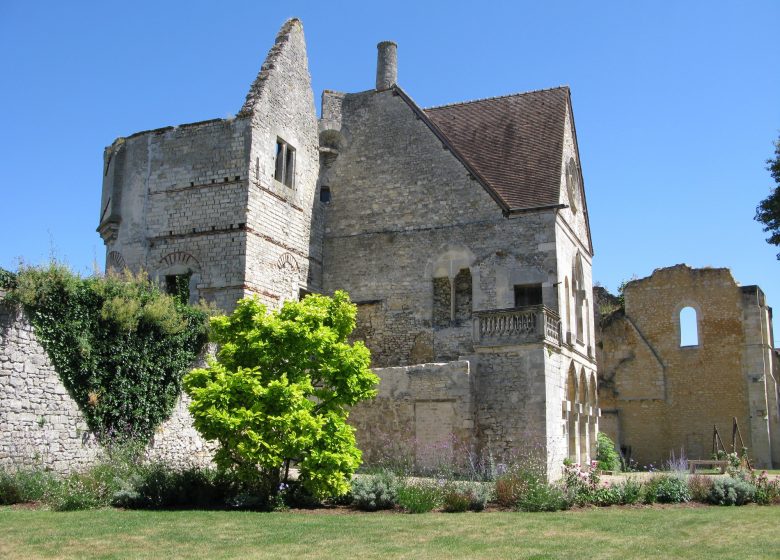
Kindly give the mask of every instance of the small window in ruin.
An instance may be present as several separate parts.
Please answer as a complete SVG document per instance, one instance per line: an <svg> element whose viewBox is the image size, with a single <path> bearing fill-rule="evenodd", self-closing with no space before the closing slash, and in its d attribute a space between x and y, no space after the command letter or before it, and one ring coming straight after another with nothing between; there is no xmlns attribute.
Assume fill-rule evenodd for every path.
<svg viewBox="0 0 780 560"><path fill-rule="evenodd" d="M331 201L331 192L329 187L323 185L320 189L320 201L327 204Z"/></svg>
<svg viewBox="0 0 780 560"><path fill-rule="evenodd" d="M542 284L532 284L530 285L517 285L514 287L515 299L515 308L538 305L542 304Z"/></svg>
<svg viewBox="0 0 780 560"><path fill-rule="evenodd" d="M470 320L472 316L472 279L470 270L467 268L459 271L454 280L454 315L453 319L457 322L462 322Z"/></svg>
<svg viewBox="0 0 780 560"><path fill-rule="evenodd" d="M688 306L690 307L684 307L680 312L680 346L697 346L699 342L697 319L697 314L695 308Z"/></svg>
<svg viewBox="0 0 780 560"><path fill-rule="evenodd" d="M433 327L444 327L449 326L451 319L451 286L449 277L433 278Z"/></svg>
<svg viewBox="0 0 780 560"><path fill-rule="evenodd" d="M277 138L275 159L274 176L276 180L291 188L294 186L295 160L295 148L281 139Z"/></svg>
<svg viewBox="0 0 780 560"><path fill-rule="evenodd" d="M192 273L189 272L185 274L171 275L165 275L165 291L175 299L185 305L189 303L190 297L190 290L189 286Z"/></svg>

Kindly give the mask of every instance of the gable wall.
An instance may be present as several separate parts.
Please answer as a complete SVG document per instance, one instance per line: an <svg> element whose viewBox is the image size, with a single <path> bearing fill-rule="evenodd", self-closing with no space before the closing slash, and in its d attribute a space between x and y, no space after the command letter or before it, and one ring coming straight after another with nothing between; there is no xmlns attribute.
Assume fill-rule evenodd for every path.
<svg viewBox="0 0 780 560"><path fill-rule="evenodd" d="M248 204L247 263L246 280L248 293L256 293L266 304L276 307L285 299L297 299L300 288L319 289L322 259L320 239L312 238L313 208L319 164L319 143L317 133L317 123L302 26L294 19L283 28L250 94L253 99L251 123L250 186ZM292 188L274 179L277 137L295 148L295 182Z"/></svg>

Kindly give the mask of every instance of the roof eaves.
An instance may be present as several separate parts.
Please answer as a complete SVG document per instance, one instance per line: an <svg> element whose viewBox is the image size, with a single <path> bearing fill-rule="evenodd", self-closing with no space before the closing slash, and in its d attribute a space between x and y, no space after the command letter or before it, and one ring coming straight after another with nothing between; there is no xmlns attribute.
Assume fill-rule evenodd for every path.
<svg viewBox="0 0 780 560"><path fill-rule="evenodd" d="M442 143L461 163L466 169L471 177L478 181L481 185L501 208L504 215L507 216L510 212L510 208L497 192L492 188L484 177L477 171L451 142L441 130L412 99L398 84L392 86L392 91L403 99L412 110L418 118L420 118L437 137Z"/></svg>

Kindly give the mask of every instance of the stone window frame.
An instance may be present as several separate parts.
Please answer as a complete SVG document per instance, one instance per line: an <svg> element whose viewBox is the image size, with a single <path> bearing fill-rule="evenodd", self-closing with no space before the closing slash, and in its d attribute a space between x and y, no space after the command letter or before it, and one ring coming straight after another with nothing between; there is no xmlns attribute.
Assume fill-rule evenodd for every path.
<svg viewBox="0 0 780 560"><path fill-rule="evenodd" d="M198 287L202 280L202 268L200 263L196 257L189 253L182 251L173 251L163 256L160 260L154 276L157 283L167 294L167 277L184 276L189 276L188 280L189 290L189 299L188 303L191 305L197 304L200 296Z"/></svg>
<svg viewBox="0 0 780 560"><path fill-rule="evenodd" d="M672 319L675 329L677 347L681 349L699 349L702 345L702 310L698 303L692 300L686 299L677 304ZM695 313L696 335L696 344L682 344L682 321L681 312L687 308L692 308Z"/></svg>
<svg viewBox="0 0 780 560"><path fill-rule="evenodd" d="M274 180L292 189L295 187L296 153L296 148L288 142L277 136L274 160Z"/></svg>

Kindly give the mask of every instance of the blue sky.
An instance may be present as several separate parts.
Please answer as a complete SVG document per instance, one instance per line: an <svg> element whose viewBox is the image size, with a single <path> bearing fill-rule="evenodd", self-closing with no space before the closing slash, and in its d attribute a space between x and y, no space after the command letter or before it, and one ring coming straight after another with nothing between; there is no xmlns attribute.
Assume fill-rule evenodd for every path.
<svg viewBox="0 0 780 560"><path fill-rule="evenodd" d="M292 15L303 19L316 99L324 88L357 92L373 87L377 41L391 39L399 44L399 82L420 105L427 106L568 84L571 88L595 250L594 279L614 290L621 280L650 274L654 268L685 262L693 266L729 267L741 284L760 284L773 305L780 306L776 252L753 217L756 204L768 194L773 183L764 166L780 129L780 74L777 63L780 2L411 2L50 2L0 2L0 170L0 266L15 269L20 257L31 264L45 261L53 254L85 273L104 261L104 247L97 233L103 148L117 137L146 129L227 116L237 112L281 24Z"/></svg>

